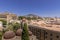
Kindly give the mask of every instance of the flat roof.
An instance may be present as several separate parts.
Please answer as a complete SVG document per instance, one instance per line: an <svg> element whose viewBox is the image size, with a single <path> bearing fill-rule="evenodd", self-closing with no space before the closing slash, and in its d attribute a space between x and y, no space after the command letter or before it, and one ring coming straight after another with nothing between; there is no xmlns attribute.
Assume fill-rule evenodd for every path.
<svg viewBox="0 0 60 40"><path fill-rule="evenodd" d="M34 23L36 24L30 24L33 26L39 27L43 29L54 31L60 32L60 25L52 25L48 24L43 26L40 24Z"/></svg>

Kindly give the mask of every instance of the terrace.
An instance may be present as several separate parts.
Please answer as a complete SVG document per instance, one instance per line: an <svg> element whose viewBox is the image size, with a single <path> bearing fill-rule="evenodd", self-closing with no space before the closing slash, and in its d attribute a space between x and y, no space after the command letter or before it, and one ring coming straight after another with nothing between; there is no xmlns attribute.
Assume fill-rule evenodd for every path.
<svg viewBox="0 0 60 40"><path fill-rule="evenodd" d="M60 32L60 22L59 21L57 22L58 21L48 22L41 21L39 22L32 22L28 25L36 26L40 28L46 29L54 31Z"/></svg>

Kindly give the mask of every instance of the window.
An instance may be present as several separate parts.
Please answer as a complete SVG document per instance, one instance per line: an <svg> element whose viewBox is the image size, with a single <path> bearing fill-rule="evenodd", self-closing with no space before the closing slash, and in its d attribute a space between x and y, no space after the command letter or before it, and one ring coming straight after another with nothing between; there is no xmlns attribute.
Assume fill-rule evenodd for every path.
<svg viewBox="0 0 60 40"><path fill-rule="evenodd" d="M50 40L53 40L51 37Z"/></svg>
<svg viewBox="0 0 60 40"><path fill-rule="evenodd" d="M49 35L52 36L52 34Z"/></svg>
<svg viewBox="0 0 60 40"><path fill-rule="evenodd" d="M47 38L47 36L44 37Z"/></svg>
<svg viewBox="0 0 60 40"><path fill-rule="evenodd" d="M58 38L59 38L59 36L55 36Z"/></svg>
<svg viewBox="0 0 60 40"><path fill-rule="evenodd" d="M45 34L48 34L46 31Z"/></svg>

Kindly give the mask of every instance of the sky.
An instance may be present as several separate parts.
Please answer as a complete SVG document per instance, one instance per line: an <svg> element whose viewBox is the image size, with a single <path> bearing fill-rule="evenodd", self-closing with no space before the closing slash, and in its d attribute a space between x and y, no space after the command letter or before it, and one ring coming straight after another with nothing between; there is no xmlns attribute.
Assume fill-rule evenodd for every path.
<svg viewBox="0 0 60 40"><path fill-rule="evenodd" d="M54 16L59 17L60 17L60 0L0 0L0 12L4 12L7 11L18 15L22 15L33 14L40 16L49 17L56 17Z"/></svg>

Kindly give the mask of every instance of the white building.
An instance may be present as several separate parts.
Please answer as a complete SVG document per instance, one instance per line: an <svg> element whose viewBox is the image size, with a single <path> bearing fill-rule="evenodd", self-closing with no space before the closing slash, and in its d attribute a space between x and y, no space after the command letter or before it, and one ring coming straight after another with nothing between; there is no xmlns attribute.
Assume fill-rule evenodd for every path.
<svg viewBox="0 0 60 40"><path fill-rule="evenodd" d="M0 20L0 30L4 29L3 28L3 24Z"/></svg>

